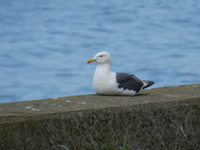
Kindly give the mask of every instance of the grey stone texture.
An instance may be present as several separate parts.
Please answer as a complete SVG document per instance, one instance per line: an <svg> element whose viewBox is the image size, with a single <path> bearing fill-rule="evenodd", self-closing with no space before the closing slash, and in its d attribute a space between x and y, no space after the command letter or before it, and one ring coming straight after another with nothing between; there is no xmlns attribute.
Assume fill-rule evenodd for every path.
<svg viewBox="0 0 200 150"><path fill-rule="evenodd" d="M94 142L99 150L113 149L117 146L123 145L124 139L126 136L126 145L128 150L196 150L200 149L200 84L194 84L192 85L185 85L173 87L165 87L148 90L144 90L139 96L110 96L88 95L73 96L31 101L26 101L0 104L0 150L52 150L57 145L64 145L72 150L94 150Z"/></svg>

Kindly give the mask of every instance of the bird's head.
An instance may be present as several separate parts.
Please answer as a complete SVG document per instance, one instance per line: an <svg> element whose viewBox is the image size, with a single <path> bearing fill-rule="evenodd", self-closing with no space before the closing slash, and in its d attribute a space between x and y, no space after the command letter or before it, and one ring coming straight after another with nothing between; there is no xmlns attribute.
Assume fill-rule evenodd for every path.
<svg viewBox="0 0 200 150"><path fill-rule="evenodd" d="M92 58L88 60L87 59L87 63L96 62L98 64L106 64L106 63L110 64L111 62L111 57L109 53L104 51L105 52L100 52L98 53Z"/></svg>

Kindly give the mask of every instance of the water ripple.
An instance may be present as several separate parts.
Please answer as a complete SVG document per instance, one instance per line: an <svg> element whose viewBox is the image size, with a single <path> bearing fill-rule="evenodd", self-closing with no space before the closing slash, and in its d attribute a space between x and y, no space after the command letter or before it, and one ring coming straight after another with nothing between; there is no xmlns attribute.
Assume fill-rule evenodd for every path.
<svg viewBox="0 0 200 150"><path fill-rule="evenodd" d="M171 0L162 2L157 0L147 1L134 1L130 0L118 1L114 0L106 1L85 1L77 0L75 4L73 0L66 1L62 0L54 1L53 0L45 1L38 0L30 1L23 0L17 1L5 0L7 1L0 1L0 56L0 101L2 102L49 98L69 95L86 94L94 93L92 86L93 73L95 68L95 64L88 65L84 62L93 56L96 52L104 50L109 51L112 55L113 61L113 70L120 72L124 72L133 73L144 79L154 80L156 83L153 87L167 86L185 84L200 83L200 63L199 59L200 53L199 49L200 45L199 39L200 35L200 18L199 13L200 7L200 3L194 0L175 1Z"/></svg>

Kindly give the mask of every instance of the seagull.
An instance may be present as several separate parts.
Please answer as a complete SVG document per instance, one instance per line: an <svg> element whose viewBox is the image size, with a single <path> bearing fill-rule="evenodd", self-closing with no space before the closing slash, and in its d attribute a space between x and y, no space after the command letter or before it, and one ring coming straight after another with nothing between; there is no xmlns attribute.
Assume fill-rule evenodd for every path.
<svg viewBox="0 0 200 150"><path fill-rule="evenodd" d="M154 81L148 81L139 79L139 78L132 74L122 73L118 73L111 71L111 57L109 53L105 51L97 53L93 58L87 60L87 63L96 62L97 64L94 74L93 81L93 87L96 92L96 94L101 95L136 95L142 90L153 85L154 83Z"/></svg>

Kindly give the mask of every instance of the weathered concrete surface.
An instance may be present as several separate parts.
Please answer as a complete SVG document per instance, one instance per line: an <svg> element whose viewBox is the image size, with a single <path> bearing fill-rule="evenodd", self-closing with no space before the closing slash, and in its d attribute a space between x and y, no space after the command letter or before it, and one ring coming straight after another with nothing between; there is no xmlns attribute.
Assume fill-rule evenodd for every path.
<svg viewBox="0 0 200 150"><path fill-rule="evenodd" d="M200 84L195 85L189 85L174 87L165 87L143 91L141 95L133 97L123 96L108 96L88 95L65 97L54 99L8 103L4 103L0 104L0 150L47 150L51 149L53 145L63 144L74 150L86 149L87 150L93 149L89 135L91 134L100 149L105 149L106 145L116 146L121 144L125 135L125 131L128 130L127 145L130 150L138 149L143 150L195 150L200 149Z"/></svg>

